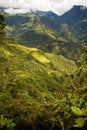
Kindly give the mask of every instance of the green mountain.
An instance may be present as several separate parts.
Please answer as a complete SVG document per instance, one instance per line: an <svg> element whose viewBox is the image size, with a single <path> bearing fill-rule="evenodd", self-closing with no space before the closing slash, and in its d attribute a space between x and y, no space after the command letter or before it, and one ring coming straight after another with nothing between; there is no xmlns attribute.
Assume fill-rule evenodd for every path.
<svg viewBox="0 0 87 130"><path fill-rule="evenodd" d="M14 93L13 92L13 97L18 95L19 95L19 90L22 95L25 95L28 100L33 101L30 103L33 103L37 101L39 103L44 103L44 99L48 103L51 99L53 102L54 98L52 95L59 87L58 79L62 77L61 76L67 73L69 73L69 74L75 70L76 68L75 63L72 61L68 60L61 56L53 55L54 54L45 53L35 48L27 48L27 47L16 44L3 44L5 45L0 45L0 84L1 88L0 88L1 90L3 86L11 91L17 91L13 89L16 88L18 92L16 94L15 96Z"/></svg>
<svg viewBox="0 0 87 130"><path fill-rule="evenodd" d="M36 130L40 129L41 130L45 129L47 130L50 128L51 130L60 129L63 127L68 130L73 129L74 121L80 120L84 122L81 124L77 122L75 127L82 127L86 128L87 124L84 127L84 123L86 122L86 116L85 111L87 103L86 98L87 100L87 93L86 95L87 87L86 88L87 80L87 74L86 53L82 54L81 60L78 60L78 64L82 66L77 70L77 68L74 62L70 60L65 59L63 56L60 56L52 54L42 52L42 51L35 48L29 48L18 44L4 43L5 44L0 44L0 129L3 130L22 130L20 129L27 130ZM82 118L79 116L83 116L83 118ZM61 124L61 120L62 122L64 124ZM86 49L85 52L87 52Z"/></svg>
<svg viewBox="0 0 87 130"><path fill-rule="evenodd" d="M87 26L86 28L87 24L87 7L83 6L79 5L81 6L75 6L70 10L61 16L60 15L59 21L60 19L61 23L66 23L71 29L74 33L76 37L78 40L79 44L87 44Z"/></svg>
<svg viewBox="0 0 87 130"><path fill-rule="evenodd" d="M65 58L61 55L55 55L50 53L46 53L36 48L31 48L16 44L13 38L6 38L4 27L5 28L4 20L4 16L0 14L0 32L1 32L0 36L4 36L0 40L0 130L49 130L47 129L54 130L64 130L64 129L68 130L77 129L79 130L87 128L87 115L86 111L87 107L87 46L84 46L82 55L80 57L76 62L76 64L72 61ZM65 34L62 29L61 33L68 36L68 30ZM65 23L62 28L69 29Z"/></svg>
<svg viewBox="0 0 87 130"><path fill-rule="evenodd" d="M76 44L77 40L77 39L73 33L67 25L61 25L60 22L56 21L55 18L42 15L43 16L40 16L36 14L29 13L27 14L7 16L6 21L6 22L9 26L8 28L7 26L8 34L9 35L14 36L17 40L18 43L31 47L35 47L40 49L46 52L50 52L56 54L60 54L67 57L68 58L72 58L77 51L76 46L80 46ZM69 47L71 51L69 53L68 49ZM72 35L72 39L71 37ZM73 50L73 54L72 52Z"/></svg>
<svg viewBox="0 0 87 130"><path fill-rule="evenodd" d="M79 40L79 43L81 41L83 43L87 45L87 18L85 19L84 19L77 23L73 26L73 30L74 30L78 33L76 34Z"/></svg>
<svg viewBox="0 0 87 130"><path fill-rule="evenodd" d="M86 7L83 11L82 6L74 6L71 10L61 16L57 16L55 13L51 12L52 11L46 12L38 11L25 14L19 14L13 15L5 14L6 16L6 22L9 26L7 27L8 35L8 36L10 35L16 38L16 41L21 44L30 47L35 47L44 51L56 54L60 54L66 57L66 58L73 59L73 58L81 49L81 45L85 42L86 45L87 40L86 36L87 32L86 28L84 28L84 23L86 26L86 14L87 10ZM79 15L82 14L81 16ZM84 21L85 21L85 22L81 22ZM68 22L69 20L69 24ZM82 30L84 31L81 31Z"/></svg>
<svg viewBox="0 0 87 130"><path fill-rule="evenodd" d="M74 6L73 8L61 16L59 16L54 13L50 11L46 12L40 11L33 12L25 14L15 14L17 15L7 14L5 12L7 26L8 36L12 36L16 38L16 41L20 44L25 45L29 47L35 47L44 51L56 54L60 54L64 56L69 59L73 59L75 55L81 52L81 47L84 43L87 44L87 31L86 26L87 20L87 11L86 7L82 6ZM1 9L2 11L2 8Z"/></svg>
<svg viewBox="0 0 87 130"><path fill-rule="evenodd" d="M87 7L80 5L76 5L74 6L68 11L61 16L60 15L60 20L62 23L66 23L71 26L72 26L80 21L81 21L86 18L87 18Z"/></svg>

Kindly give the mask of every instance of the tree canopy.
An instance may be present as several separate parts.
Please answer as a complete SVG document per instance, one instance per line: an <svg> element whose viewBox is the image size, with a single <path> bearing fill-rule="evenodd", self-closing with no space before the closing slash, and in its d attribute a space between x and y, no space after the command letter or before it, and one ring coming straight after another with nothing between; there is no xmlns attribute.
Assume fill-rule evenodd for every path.
<svg viewBox="0 0 87 130"><path fill-rule="evenodd" d="M3 43L5 35L5 30L4 30L6 25L5 22L5 18L1 13L0 15L0 43Z"/></svg>

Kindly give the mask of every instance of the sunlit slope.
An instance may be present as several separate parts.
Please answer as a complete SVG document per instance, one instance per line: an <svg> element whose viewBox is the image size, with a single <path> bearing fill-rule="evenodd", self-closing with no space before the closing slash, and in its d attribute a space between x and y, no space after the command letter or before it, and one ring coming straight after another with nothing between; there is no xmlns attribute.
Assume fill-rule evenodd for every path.
<svg viewBox="0 0 87 130"><path fill-rule="evenodd" d="M31 47L34 47L42 50L49 53L60 54L70 59L72 59L75 54L76 54L77 50L78 49L74 49L78 47L77 43L76 45L77 39L74 34L72 30L66 24L62 25L60 23L57 18L58 16L55 17L47 15L40 15L33 13L28 13L26 14L9 15L9 13L6 17L6 22L8 26L6 27L7 35L10 36L15 37L17 42L20 44ZM70 51L69 53L68 49L69 47Z"/></svg>
<svg viewBox="0 0 87 130"><path fill-rule="evenodd" d="M31 104L37 101L38 103L41 102L43 103L44 101L48 102L51 101L49 100L54 101L54 97L53 95L60 86L59 82L59 78L66 73L66 72L70 74L72 71L73 73L76 68L75 63L71 61L64 58L64 57L46 53L44 53L41 51L35 48L28 48L21 45L15 44L5 44L0 46L0 86L3 87L3 85L10 91L12 91L13 97L15 97L21 94L23 96L28 100L31 101Z"/></svg>

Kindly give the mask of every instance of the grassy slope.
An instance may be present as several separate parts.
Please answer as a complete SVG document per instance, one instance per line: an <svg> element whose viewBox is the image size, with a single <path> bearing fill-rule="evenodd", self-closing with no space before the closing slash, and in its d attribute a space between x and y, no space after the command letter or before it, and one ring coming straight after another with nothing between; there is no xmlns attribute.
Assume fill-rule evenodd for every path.
<svg viewBox="0 0 87 130"><path fill-rule="evenodd" d="M81 21L76 23L73 28L73 30L76 30L74 31L78 33L76 34L79 39L79 41L84 43L87 44L87 19L85 19L81 20Z"/></svg>
<svg viewBox="0 0 87 130"><path fill-rule="evenodd" d="M69 73L74 72L74 71L76 67L73 61L68 60L61 56L54 55L52 54L44 53L41 51L35 48L29 48L16 44L2 44L4 45L0 45L0 85L0 89L4 87L6 89L13 93L12 94L13 98L17 98L21 95L27 102L31 104L36 103L37 100L38 103L52 102L55 100L54 95L54 94L60 85L59 82L59 78L67 72Z"/></svg>
<svg viewBox="0 0 87 130"><path fill-rule="evenodd" d="M50 17L44 16L39 16L31 13L29 14L13 16L7 16L6 21L8 25L10 25L11 26L7 27L8 35L12 35L12 36L16 37L17 41L21 44L23 44L30 47L35 47L40 49L46 52L50 52L56 54L60 54L70 59L73 58L74 54L76 54L78 45L77 45L76 41L78 40L75 37L75 36L71 30L67 25L60 25L60 23L54 19ZM70 48L70 52L68 51ZM15 21L12 21L13 20ZM24 22L21 22L22 21Z"/></svg>

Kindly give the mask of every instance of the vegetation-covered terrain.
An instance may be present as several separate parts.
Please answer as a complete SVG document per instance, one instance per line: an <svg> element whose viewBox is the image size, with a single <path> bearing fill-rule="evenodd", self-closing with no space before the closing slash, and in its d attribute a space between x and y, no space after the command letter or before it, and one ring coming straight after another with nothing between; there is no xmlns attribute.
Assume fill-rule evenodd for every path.
<svg viewBox="0 0 87 130"><path fill-rule="evenodd" d="M83 44L87 44L87 9L86 7L78 6L74 6L72 9L61 16L59 16L54 13L50 11L48 12L44 12L40 11L32 12L24 14L5 14L6 16L6 22L9 26L7 27L8 35L15 37L17 42L23 45L25 45L29 47L35 47L40 49L46 52L50 52L56 54L60 54L64 56L69 59L73 59L75 55L81 52L81 45Z"/></svg>
<svg viewBox="0 0 87 130"><path fill-rule="evenodd" d="M58 55L46 53L38 49L34 48L29 48L18 44L11 38L6 37L5 29L4 16L0 14L0 70L0 130L78 130L86 130L87 126L87 46L83 46L83 51L80 57L76 59L76 63L63 57L62 55ZM39 29L39 27L36 28Z"/></svg>

